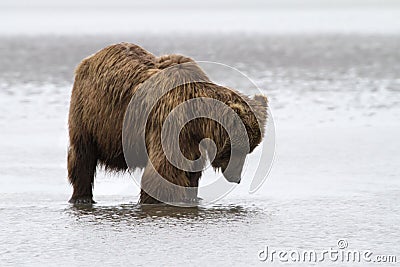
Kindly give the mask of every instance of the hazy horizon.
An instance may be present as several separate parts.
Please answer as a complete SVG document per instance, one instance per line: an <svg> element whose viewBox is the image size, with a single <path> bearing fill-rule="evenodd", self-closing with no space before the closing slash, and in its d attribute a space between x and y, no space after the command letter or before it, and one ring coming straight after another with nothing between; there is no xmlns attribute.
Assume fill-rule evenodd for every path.
<svg viewBox="0 0 400 267"><path fill-rule="evenodd" d="M110 1L87 1L83 3L76 0L70 1L57 1L41 0L33 2L23 0L13 1L8 0L0 2L0 35L69 34L113 34L154 33L205 32L209 33L232 32L239 32L269 34L303 34L338 33L351 34L355 33L364 34L400 34L400 1L378 1L374 0L366 1L320 1L310 0L296 1L292 0L276 1L262 1L258 0L246 1L190 2L179 0L167 1L153 0L145 2L135 2L124 0Z"/></svg>

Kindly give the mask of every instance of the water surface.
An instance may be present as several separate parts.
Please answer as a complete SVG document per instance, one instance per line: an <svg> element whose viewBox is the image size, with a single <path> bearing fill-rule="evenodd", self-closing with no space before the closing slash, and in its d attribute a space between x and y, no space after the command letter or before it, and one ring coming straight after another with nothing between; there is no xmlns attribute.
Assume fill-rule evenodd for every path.
<svg viewBox="0 0 400 267"><path fill-rule="evenodd" d="M340 239L346 239L352 249L370 249L376 254L397 255L400 261L399 244L400 143L398 137L400 133L400 55L398 51L399 35L345 35L341 34L271 35L212 34L164 36L139 34L119 36L16 36L0 37L0 224L0 266L40 266L147 265L267 265L257 259L257 253L267 245L276 249L330 249ZM201 205L195 208L178 208L161 205L151 206L137 206L138 188L128 175L109 175L100 170L95 185L95 198L98 203L92 206L72 206L66 203L72 191L66 179L67 116L74 69L81 59L107 45L121 41L135 42L157 55L178 52L200 60L216 61L236 67L254 80L269 96L277 130L277 152L275 165L266 183L255 195L247 194L251 177L244 177L243 182L227 197L211 205ZM259 150L246 161L248 170L254 169L253 162ZM215 175L208 170L201 181L205 183ZM237 89L249 94L255 92L236 84ZM325 261L322 266L332 264Z"/></svg>

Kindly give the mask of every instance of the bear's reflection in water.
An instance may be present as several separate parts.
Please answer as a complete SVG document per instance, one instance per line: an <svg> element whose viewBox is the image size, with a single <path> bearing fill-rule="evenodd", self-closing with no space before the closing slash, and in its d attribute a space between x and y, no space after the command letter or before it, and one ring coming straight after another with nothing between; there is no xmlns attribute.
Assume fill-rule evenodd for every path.
<svg viewBox="0 0 400 267"><path fill-rule="evenodd" d="M237 205L217 205L204 207L200 206L194 207L178 207L161 204L154 205L126 204L127 205L108 206L86 205L75 205L66 210L70 215L75 217L78 221L83 221L99 223L115 223L142 224L162 222L166 222L175 223L179 222L216 221L242 221L263 213L261 210L253 206L248 207Z"/></svg>

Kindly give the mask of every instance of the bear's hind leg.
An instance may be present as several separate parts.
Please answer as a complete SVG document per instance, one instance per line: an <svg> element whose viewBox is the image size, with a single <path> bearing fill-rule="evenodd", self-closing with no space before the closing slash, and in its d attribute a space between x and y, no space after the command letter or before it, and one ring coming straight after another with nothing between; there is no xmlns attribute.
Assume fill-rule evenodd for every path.
<svg viewBox="0 0 400 267"><path fill-rule="evenodd" d="M68 176L69 180L73 187L73 194L69 202L75 204L88 204L95 203L92 198L93 198L93 191L92 193L94 178L95 174L97 165L97 159L94 147L93 145L88 145L81 142L79 143L75 143L70 146L68 153Z"/></svg>

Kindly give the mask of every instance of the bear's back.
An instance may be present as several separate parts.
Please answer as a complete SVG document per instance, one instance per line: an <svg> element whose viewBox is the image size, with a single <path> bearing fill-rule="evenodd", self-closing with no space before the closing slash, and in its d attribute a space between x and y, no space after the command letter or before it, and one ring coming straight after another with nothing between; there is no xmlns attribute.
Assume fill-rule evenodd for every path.
<svg viewBox="0 0 400 267"><path fill-rule="evenodd" d="M155 56L137 45L126 43L119 43L107 47L101 50L89 57L84 59L78 66L75 73L75 82L85 81L90 83L94 86L85 89L110 91L110 93L122 93L119 91L126 91L131 89L150 77L154 72L156 61Z"/></svg>

